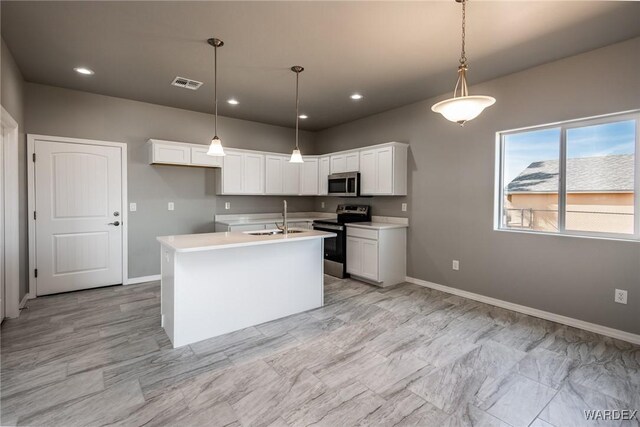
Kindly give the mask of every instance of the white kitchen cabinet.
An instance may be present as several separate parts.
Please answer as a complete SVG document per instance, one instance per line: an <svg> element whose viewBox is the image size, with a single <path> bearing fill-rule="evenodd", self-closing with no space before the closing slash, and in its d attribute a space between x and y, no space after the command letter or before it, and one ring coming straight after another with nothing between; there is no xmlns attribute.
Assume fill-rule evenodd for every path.
<svg viewBox="0 0 640 427"><path fill-rule="evenodd" d="M407 166L408 144L398 143L394 142L360 150L361 195L407 195Z"/></svg>
<svg viewBox="0 0 640 427"><path fill-rule="evenodd" d="M208 150L208 146L196 147L190 147L191 153L190 164L191 166L214 167L222 167L223 160L223 156L211 156L207 155Z"/></svg>
<svg viewBox="0 0 640 427"><path fill-rule="evenodd" d="M359 171L359 164L360 160L359 151L351 151L349 152L344 152L335 154L330 156L330 173L332 174L336 173L351 172L355 172Z"/></svg>
<svg viewBox="0 0 640 427"><path fill-rule="evenodd" d="M191 156L190 145L169 141L150 140L151 159L150 163L156 164L190 165Z"/></svg>
<svg viewBox="0 0 640 427"><path fill-rule="evenodd" d="M347 225L347 272L353 276L374 284L385 287L404 282L406 277L406 228L363 229Z"/></svg>
<svg viewBox="0 0 640 427"><path fill-rule="evenodd" d="M283 156L269 155L265 155L265 194L269 195L276 194L283 194Z"/></svg>
<svg viewBox="0 0 640 427"><path fill-rule="evenodd" d="M265 194L272 195L298 195L300 192L300 163L289 163L289 156L283 155L270 155L265 156L266 165L265 170Z"/></svg>
<svg viewBox="0 0 640 427"><path fill-rule="evenodd" d="M216 190L217 194L234 195L248 194L259 195L265 193L264 182L265 157L264 154L250 151L230 149L226 149L222 168L217 170L216 181Z"/></svg>
<svg viewBox="0 0 640 427"><path fill-rule="evenodd" d="M319 158L318 172L318 181L319 179L318 188L318 195L328 195L328 177L330 173L330 156L324 156Z"/></svg>
<svg viewBox="0 0 640 427"><path fill-rule="evenodd" d="M299 195L318 195L319 189L319 159L315 157L304 157L304 163L299 164L300 170L300 188Z"/></svg>
<svg viewBox="0 0 640 427"><path fill-rule="evenodd" d="M200 144L191 144L173 141L150 139L148 141L150 149L150 164L163 164L202 167L209 167L213 168L222 166L222 157L212 156L207 156L208 145Z"/></svg>
<svg viewBox="0 0 640 427"><path fill-rule="evenodd" d="M298 195L300 192L300 168L301 164L297 163L293 163L289 162L289 156L285 157L283 172L283 186L285 195Z"/></svg>

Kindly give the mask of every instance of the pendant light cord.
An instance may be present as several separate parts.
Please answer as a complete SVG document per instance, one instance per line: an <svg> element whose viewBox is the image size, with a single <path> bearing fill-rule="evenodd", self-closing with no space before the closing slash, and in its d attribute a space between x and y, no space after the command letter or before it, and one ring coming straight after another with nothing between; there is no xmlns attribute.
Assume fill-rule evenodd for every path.
<svg viewBox="0 0 640 427"><path fill-rule="evenodd" d="M299 150L298 142L299 124L299 71L296 71L296 150Z"/></svg>
<svg viewBox="0 0 640 427"><path fill-rule="evenodd" d="M460 60L459 60L461 65L466 65L467 61L465 48L466 28L466 0L462 0L462 28L461 35L462 33L461 55Z"/></svg>
<svg viewBox="0 0 640 427"><path fill-rule="evenodd" d="M462 19L461 34L462 38L461 49L461 56L459 60L460 64L458 68L458 78L454 90L453 97L457 98L458 89L460 89L460 97L468 96L468 90L466 78L466 72L468 68L465 45L466 31L466 0L461 0L462 6Z"/></svg>
<svg viewBox="0 0 640 427"><path fill-rule="evenodd" d="M217 86L217 46L214 45L214 107L215 111L214 126L214 138L217 138L217 129L218 109Z"/></svg>

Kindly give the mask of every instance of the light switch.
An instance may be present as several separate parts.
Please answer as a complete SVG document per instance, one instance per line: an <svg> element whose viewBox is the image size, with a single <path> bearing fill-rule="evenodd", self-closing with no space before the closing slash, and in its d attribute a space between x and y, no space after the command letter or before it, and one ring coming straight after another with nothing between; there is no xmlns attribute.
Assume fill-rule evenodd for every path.
<svg viewBox="0 0 640 427"><path fill-rule="evenodd" d="M229 210L231 206L230 202L225 202L225 210Z"/></svg>
<svg viewBox="0 0 640 427"><path fill-rule="evenodd" d="M168 209L169 211L173 211L174 209L174 202L168 202Z"/></svg>
<svg viewBox="0 0 640 427"><path fill-rule="evenodd" d="M130 203L130 207L129 208L131 212L133 212L137 211L137 204L135 203Z"/></svg>
<svg viewBox="0 0 640 427"><path fill-rule="evenodd" d="M403 212L406 212L407 210L407 203L402 203L401 208Z"/></svg>

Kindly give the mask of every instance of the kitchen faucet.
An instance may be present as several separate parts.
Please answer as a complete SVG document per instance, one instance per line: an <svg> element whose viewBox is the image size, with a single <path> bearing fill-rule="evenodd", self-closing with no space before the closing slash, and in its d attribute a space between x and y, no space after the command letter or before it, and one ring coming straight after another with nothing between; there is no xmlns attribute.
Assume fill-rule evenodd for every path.
<svg viewBox="0 0 640 427"><path fill-rule="evenodd" d="M276 226L279 230L283 231L283 234L287 235L289 231L288 227L287 210L287 201L283 199L283 225L281 228L276 222Z"/></svg>

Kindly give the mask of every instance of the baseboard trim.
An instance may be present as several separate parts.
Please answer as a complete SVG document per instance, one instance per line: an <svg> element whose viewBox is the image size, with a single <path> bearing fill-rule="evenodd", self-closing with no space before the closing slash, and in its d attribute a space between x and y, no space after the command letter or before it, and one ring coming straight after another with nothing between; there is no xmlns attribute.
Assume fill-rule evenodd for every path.
<svg viewBox="0 0 640 427"><path fill-rule="evenodd" d="M126 285L136 284L154 281L157 281L161 279L161 274L156 274L158 275L153 275L137 277L128 279Z"/></svg>
<svg viewBox="0 0 640 427"><path fill-rule="evenodd" d="M640 344L640 335L584 321L553 313L533 308L466 291L419 279L407 276L405 281L410 283L459 296L506 309L551 321L607 336L629 342L635 344Z"/></svg>

